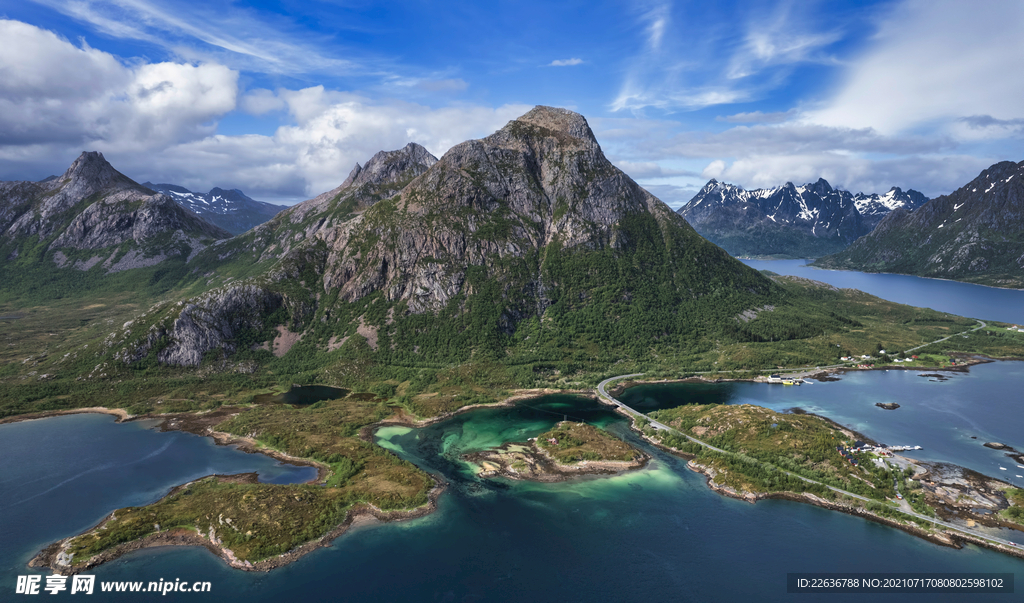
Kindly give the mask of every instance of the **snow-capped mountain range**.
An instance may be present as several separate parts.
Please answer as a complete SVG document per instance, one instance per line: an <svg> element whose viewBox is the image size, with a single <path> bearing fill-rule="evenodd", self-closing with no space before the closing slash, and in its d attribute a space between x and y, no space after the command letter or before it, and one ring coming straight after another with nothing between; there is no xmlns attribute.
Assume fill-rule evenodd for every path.
<svg viewBox="0 0 1024 603"><path fill-rule="evenodd" d="M896 186L883 195L850 192L833 188L824 178L798 187L790 182L778 187L751 190L712 179L679 211L698 232L734 255L794 257L816 257L843 249L857 238L871 231L885 215L897 208L912 210L928 201L925 196L914 190L904 191Z"/></svg>
<svg viewBox="0 0 1024 603"><path fill-rule="evenodd" d="M227 190L216 187L205 193L193 192L183 187L171 184L154 184L147 181L144 186L154 191L166 194L183 207L233 234L239 234L267 221L286 207L253 200L238 189Z"/></svg>
<svg viewBox="0 0 1024 603"><path fill-rule="evenodd" d="M959 280L1003 287L1024 288L1024 240L1021 236L1021 225L1024 221L1024 161L1017 163L1005 161L991 166L969 183L954 192L933 199L911 213L900 207L889 213L870 234L858 240L840 253L819 259L815 264L823 267L864 271L891 272Z"/></svg>

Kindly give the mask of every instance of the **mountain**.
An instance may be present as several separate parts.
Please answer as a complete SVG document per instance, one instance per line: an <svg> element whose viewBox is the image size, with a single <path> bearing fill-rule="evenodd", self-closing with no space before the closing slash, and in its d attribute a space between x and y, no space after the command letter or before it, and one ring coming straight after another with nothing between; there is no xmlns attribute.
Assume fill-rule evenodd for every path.
<svg viewBox="0 0 1024 603"><path fill-rule="evenodd" d="M272 218L287 207L253 200L238 189L225 190L215 187L207 193L198 193L173 184L155 184L147 182L142 185L154 191L168 195L180 205L213 224L235 235L242 233Z"/></svg>
<svg viewBox="0 0 1024 603"><path fill-rule="evenodd" d="M928 200L916 191L904 191L895 187L883 196L851 193L833 188L823 179L799 187L789 182L779 187L747 191L740 187L712 180L678 212L702 235L737 256L817 257L843 249L858 237L870 232L882 217L896 207L913 208Z"/></svg>
<svg viewBox="0 0 1024 603"><path fill-rule="evenodd" d="M857 240L847 250L818 260L815 264L822 267L877 272L892 272L1018 288L1024 287L1024 237L1021 226L1024 221L1024 164L1006 161L994 164L969 183L952 193L931 200L912 213L897 207L870 234Z"/></svg>
<svg viewBox="0 0 1024 603"><path fill-rule="evenodd" d="M205 281L211 288L188 299L159 306L116 335L114 365L148 362L195 366L211 353L232 354L260 346L278 351L276 343L288 333L298 356L313 364L368 357L392 366L497 361L527 368L545 360L614 363L617 356L647 356L653 347L677 350L712 349L714 336L758 330L760 323L735 319L744 310L774 311L783 324L788 311L781 288L701 237L679 216L607 160L585 119L574 112L539 106L488 137L455 145L438 161L417 145L378 155L355 169L340 187L287 210L265 224L199 255L195 263L214 275ZM814 315L791 322L820 332Z"/></svg>
<svg viewBox="0 0 1024 603"><path fill-rule="evenodd" d="M217 240L229 237L228 233L180 207L166 195L156 194L115 170L98 152L86 152L77 158L63 175L40 182L0 182L0 253L7 261L0 265L0 273L9 289L15 280L30 280L41 265L89 271L99 264L98 270L109 273L156 265L172 258L186 261Z"/></svg>
<svg viewBox="0 0 1024 603"><path fill-rule="evenodd" d="M855 206L861 215L868 232L874 229L881 220L891 212L899 208L909 211L913 211L928 202L928 198L921 193L912 189L905 191L898 187L893 187L885 195L857 193L853 198Z"/></svg>

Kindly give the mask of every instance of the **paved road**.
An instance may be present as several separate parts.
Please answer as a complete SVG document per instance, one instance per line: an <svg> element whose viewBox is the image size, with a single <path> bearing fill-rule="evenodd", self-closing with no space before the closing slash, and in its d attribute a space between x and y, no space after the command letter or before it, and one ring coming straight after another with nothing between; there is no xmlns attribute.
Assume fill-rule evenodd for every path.
<svg viewBox="0 0 1024 603"><path fill-rule="evenodd" d="M979 330L986 327L988 325L984 321L978 320L979 326L964 332L959 333L948 336L941 339L918 346L905 351L904 353L908 353L927 346L947 340L958 335L963 335L967 333Z"/></svg>
<svg viewBox="0 0 1024 603"><path fill-rule="evenodd" d="M607 392L607 387L611 382L640 376L644 373L637 373L609 378L599 383L597 388L599 397L606 402L614 405L633 417L640 417L646 419L655 429L669 431L687 439L692 442L717 452L736 456L749 462L760 463L812 484L822 485L837 493L866 502L873 500L863 496L784 470L741 454L731 452L718 448L655 420L623 403ZM965 528L910 510L901 510L904 514L928 521L951 530L967 534L993 542L1020 549L1024 547L1008 540L991 536Z"/></svg>
<svg viewBox="0 0 1024 603"><path fill-rule="evenodd" d="M908 354L919 349L950 339L954 337L979 330L988 326L984 321L978 320L978 326L963 332L952 334L943 338L914 347L904 351L903 354ZM779 373L790 372L803 372L815 370L824 370L838 368L848 368L851 363L842 363L833 365L809 367L789 369L781 369L775 372ZM766 372L762 369L737 369L735 370L698 371L686 373L692 375L731 373ZM619 379L622 377L616 377L611 380Z"/></svg>

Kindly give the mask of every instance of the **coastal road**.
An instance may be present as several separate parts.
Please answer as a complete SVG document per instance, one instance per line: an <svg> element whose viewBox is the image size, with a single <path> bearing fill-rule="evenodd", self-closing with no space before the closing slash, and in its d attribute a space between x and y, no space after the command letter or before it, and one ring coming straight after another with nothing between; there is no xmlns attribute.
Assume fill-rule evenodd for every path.
<svg viewBox="0 0 1024 603"><path fill-rule="evenodd" d="M612 382L644 375L637 373L608 378L599 383L597 388L599 396L603 401L614 405L633 417L646 419L655 429L669 431L703 447L724 454L736 456L748 462L759 463L812 484L822 485L837 493L866 502L873 500L867 497L843 490L837 487L822 483L743 455L718 448L655 420L647 415L628 406L607 392L607 386ZM970 535L985 540L1021 550L1023 547L1008 540L988 535L965 528L910 510L900 510L904 514L927 521L950 530ZM984 323L973 331L985 327Z"/></svg>
<svg viewBox="0 0 1024 603"><path fill-rule="evenodd" d="M934 341L922 344L904 351L903 354L908 354L919 349L948 340L954 337L959 336L985 328L987 323L977 318L979 325L971 329L944 337ZM780 374L798 372L814 371L841 368L848 368L851 363L842 363L833 365L809 367L786 369L780 369L771 372ZM745 373L754 372L758 373L766 371L760 369L738 369L725 371L721 370L715 371L696 371L688 374L695 375L728 373ZM604 384L624 377L617 377L603 381Z"/></svg>
<svg viewBox="0 0 1024 603"><path fill-rule="evenodd" d="M986 322L978 320L979 326L960 333L954 334L948 336L932 342L926 343L904 351L904 354L947 340L958 335L962 335L979 330L987 326Z"/></svg>

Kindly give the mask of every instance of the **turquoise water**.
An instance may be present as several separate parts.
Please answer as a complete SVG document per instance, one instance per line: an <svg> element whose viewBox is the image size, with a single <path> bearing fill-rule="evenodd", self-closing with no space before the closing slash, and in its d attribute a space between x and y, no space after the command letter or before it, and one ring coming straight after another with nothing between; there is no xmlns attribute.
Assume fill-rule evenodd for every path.
<svg viewBox="0 0 1024 603"><path fill-rule="evenodd" d="M213 583L210 595L168 595L165 600L212 601L794 601L785 591L787 572L843 571L1014 572L1024 576L1024 561L973 547L958 551L934 545L884 526L799 503L764 501L754 505L718 496L706 487L703 477L686 469L685 462L638 442L621 418L591 400L561 396L527 402L527 406L474 411L422 429L389 428L379 431L380 442L448 483L436 513L417 520L358 528L296 563L264 575L233 571L202 548L149 549L96 569L97 580L204 580ZM0 427L0 445L5 453L16 448L21 470L8 463L0 465L3 544L0 548L0 600L8 600L17 574L29 573L23 564L43 544L88 526L114 507L145 502L183 480L180 466L154 464L143 477L124 467L124 480L110 479L102 489L74 488L48 493L54 468L69 476L125 458L141 458L182 435L111 424L106 417L67 417ZM478 480L458 455L540 433L565 416L595 422L648 451L654 458L644 471L552 484ZM60 457L56 469L46 459L54 443L71 439L82 453ZM933 601L1016 601L1013 595L950 596L919 599ZM864 601L864 596L800 596L801 601ZM211 446L205 453L232 452L231 463L258 457ZM11 437L7 429L34 426L36 437ZM41 503L28 510L11 502L30 495ZM125 595L95 595L89 601L127 601ZM869 600L906 601L906 597L873 597ZM63 519L69 511L82 517L77 522ZM843 382L804 387L827 389ZM869 375L863 387L875 388ZM76 424L66 419L92 419Z"/></svg>
<svg viewBox="0 0 1024 603"><path fill-rule="evenodd" d="M808 260L741 260L746 264L758 270L768 270L780 274L799 276L828 283L841 288L855 288L892 301L981 319L1017 323L1024 323L1024 290L1008 290L957 282L894 274L878 274L818 269L807 266Z"/></svg>

